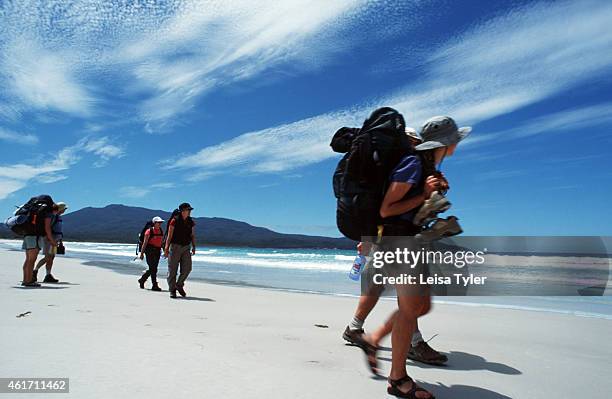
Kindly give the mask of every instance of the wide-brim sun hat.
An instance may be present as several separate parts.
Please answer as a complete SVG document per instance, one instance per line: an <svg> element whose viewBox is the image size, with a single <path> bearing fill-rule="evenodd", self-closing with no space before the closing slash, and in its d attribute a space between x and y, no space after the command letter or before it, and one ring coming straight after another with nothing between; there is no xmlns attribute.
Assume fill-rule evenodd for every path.
<svg viewBox="0 0 612 399"><path fill-rule="evenodd" d="M423 141L424 142L414 147L417 151L421 151L444 147L459 143L468 136L472 129L471 127L463 127L459 128L453 119L447 116L436 116L426 121L421 130L420 135Z"/></svg>
<svg viewBox="0 0 612 399"><path fill-rule="evenodd" d="M161 217L157 216L152 219L153 224L154 223L163 223L164 221Z"/></svg>

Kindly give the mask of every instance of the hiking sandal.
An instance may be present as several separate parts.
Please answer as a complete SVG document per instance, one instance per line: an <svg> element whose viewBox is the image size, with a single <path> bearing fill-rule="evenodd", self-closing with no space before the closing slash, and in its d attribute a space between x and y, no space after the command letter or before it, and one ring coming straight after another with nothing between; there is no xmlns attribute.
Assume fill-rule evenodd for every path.
<svg viewBox="0 0 612 399"><path fill-rule="evenodd" d="M416 399L435 399L435 396L431 393L424 389L419 387L413 379L407 375L397 380L387 379L390 385L387 389L388 394L395 396L399 398ZM400 386L408 382L412 382L412 388L408 392L404 392L400 390ZM416 396L417 392L424 392L430 395L426 398L420 398Z"/></svg>

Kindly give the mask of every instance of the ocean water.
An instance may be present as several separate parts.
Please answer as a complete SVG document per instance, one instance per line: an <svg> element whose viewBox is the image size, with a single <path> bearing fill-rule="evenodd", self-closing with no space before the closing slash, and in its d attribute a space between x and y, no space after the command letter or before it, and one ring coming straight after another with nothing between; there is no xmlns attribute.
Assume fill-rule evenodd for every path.
<svg viewBox="0 0 612 399"><path fill-rule="evenodd" d="M278 249L233 248L225 247L200 247L193 259L193 268L190 278L218 284L260 287L269 289L342 296L359 296L361 285L347 278L356 252L348 250ZM465 306L479 306L569 314L584 317L612 319L612 284L608 283L608 288L604 296L443 296L433 299L438 303L450 303ZM139 275L147 267L144 262L136 260L136 244L73 242L65 242L66 257L85 259L87 265L93 264L126 274ZM577 261L567 257L531 257L529 265L542 266L555 262L560 265L573 264ZM0 249L20 250L22 241L12 240L0 240ZM513 261L511 257L500 257L494 264L497 274ZM162 258L159 275L164 280L166 261ZM58 259L58 276L61 276L61 259ZM598 262L608 264L608 259L599 259ZM547 270L546 266L532 269Z"/></svg>

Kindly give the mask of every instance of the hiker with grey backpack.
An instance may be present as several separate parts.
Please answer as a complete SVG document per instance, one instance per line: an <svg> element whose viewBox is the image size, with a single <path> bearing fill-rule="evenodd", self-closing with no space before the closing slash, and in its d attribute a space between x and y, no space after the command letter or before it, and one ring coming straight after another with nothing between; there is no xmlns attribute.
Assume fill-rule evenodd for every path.
<svg viewBox="0 0 612 399"><path fill-rule="evenodd" d="M25 260L23 266L23 279L21 285L25 287L40 287L40 284L33 279L33 271L39 253L45 246L45 237L50 248L56 248L58 244L53 235L52 228L52 215L54 203L50 195L41 195L36 197L32 197L29 201L17 209L12 216L7 219L5 223L15 234L23 237L22 249L25 251Z"/></svg>

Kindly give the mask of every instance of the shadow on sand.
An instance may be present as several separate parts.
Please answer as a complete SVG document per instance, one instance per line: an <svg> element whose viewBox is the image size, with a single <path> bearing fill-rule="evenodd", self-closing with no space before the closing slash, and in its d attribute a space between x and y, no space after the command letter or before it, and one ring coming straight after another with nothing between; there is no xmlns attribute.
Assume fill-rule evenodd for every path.
<svg viewBox="0 0 612 399"><path fill-rule="evenodd" d="M481 356L464 352L452 351L448 353L449 362L448 360L448 368L456 370L486 370L500 374L513 375L518 375L523 374L518 369L502 363L488 361Z"/></svg>
<svg viewBox="0 0 612 399"><path fill-rule="evenodd" d="M43 285L39 287L30 287L24 286L18 285L20 286L12 286L12 288L16 289L31 290L50 289L65 289L70 287L60 286L55 286Z"/></svg>
<svg viewBox="0 0 612 399"><path fill-rule="evenodd" d="M422 368L441 368L449 370L459 370L464 371L485 370L496 373L508 375L518 375L522 374L518 369L501 363L493 362L488 361L481 356L464 352L453 351L448 353L448 363L443 366L435 366L409 360L410 365ZM378 356L378 360L391 361L389 357Z"/></svg>
<svg viewBox="0 0 612 399"><path fill-rule="evenodd" d="M188 297L178 297L177 300L182 301L186 301L184 300L191 301L197 301L212 302L216 302L214 299L202 297L186 296Z"/></svg>
<svg viewBox="0 0 612 399"><path fill-rule="evenodd" d="M432 393L437 397L460 399L512 399L511 397L483 388L465 385L456 385L446 386L442 384L430 384L419 381L416 381L418 385Z"/></svg>

